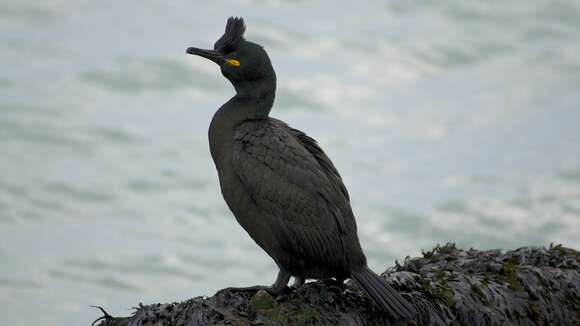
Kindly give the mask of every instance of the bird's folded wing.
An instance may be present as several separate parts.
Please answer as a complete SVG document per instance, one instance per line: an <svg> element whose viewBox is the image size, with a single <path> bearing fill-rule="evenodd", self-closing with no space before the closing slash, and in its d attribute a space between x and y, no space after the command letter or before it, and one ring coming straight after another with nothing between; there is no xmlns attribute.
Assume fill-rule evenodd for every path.
<svg viewBox="0 0 580 326"><path fill-rule="evenodd" d="M248 121L239 126L234 138L233 155L234 169L255 203L264 214L281 245L303 257L313 259L324 257L331 263L344 264L343 241L354 221L348 200L348 195L337 172L313 139L298 131L290 128L281 121L271 119L258 121ZM322 156L330 166L324 166L315 155ZM306 146L314 147L320 152L312 153ZM305 147L304 141L310 141ZM300 139L300 135L307 138Z"/></svg>

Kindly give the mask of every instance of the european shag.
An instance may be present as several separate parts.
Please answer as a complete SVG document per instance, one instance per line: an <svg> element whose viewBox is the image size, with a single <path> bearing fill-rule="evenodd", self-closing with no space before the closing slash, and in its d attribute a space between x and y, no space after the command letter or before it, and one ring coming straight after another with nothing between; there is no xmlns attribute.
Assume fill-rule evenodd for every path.
<svg viewBox="0 0 580 326"><path fill-rule="evenodd" d="M269 58L262 46L244 39L245 25L242 18L228 18L224 35L215 43L213 51L190 47L185 52L206 58L218 64L222 73L234 86L236 95L219 108L212 119L209 130L210 151L216 167L223 197L239 223L259 246L273 259L279 268L277 279L271 287L262 287L275 296L286 288L291 276L295 278L295 286L303 285L305 279L323 279L334 278L341 282L346 278L353 278L376 305L395 318L413 318L417 311L383 279L369 269L358 239L356 222L350 205L349 195L338 172L330 160L313 138L279 120L268 116L274 102L276 87L276 76Z"/></svg>

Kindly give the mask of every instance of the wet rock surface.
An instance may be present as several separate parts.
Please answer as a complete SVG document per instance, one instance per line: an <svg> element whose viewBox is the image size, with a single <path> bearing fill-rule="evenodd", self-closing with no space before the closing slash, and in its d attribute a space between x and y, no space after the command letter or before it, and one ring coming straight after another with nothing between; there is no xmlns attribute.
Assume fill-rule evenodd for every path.
<svg viewBox="0 0 580 326"><path fill-rule="evenodd" d="M416 321L393 321L374 308L352 282L341 285L331 280L307 283L298 289L291 289L285 294L273 299L266 291L242 291L234 289L219 290L213 297L198 297L179 303L140 305L131 317L104 317L96 323L101 326L174 325L355 325L580 325L580 255L578 251L560 246L543 247L525 247L506 252L495 250L481 251L473 249L461 250L451 244L436 247L419 258L407 258L403 264L388 269L383 276L418 309L419 315Z"/></svg>

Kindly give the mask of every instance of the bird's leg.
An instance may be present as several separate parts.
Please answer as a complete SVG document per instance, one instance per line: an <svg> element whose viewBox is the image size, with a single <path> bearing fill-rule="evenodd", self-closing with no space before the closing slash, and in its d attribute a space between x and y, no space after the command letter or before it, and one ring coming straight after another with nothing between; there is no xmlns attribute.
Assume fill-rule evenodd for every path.
<svg viewBox="0 0 580 326"><path fill-rule="evenodd" d="M305 281L304 277L296 276L295 275L294 280L292 287L297 288L301 287L305 282Z"/></svg>
<svg viewBox="0 0 580 326"><path fill-rule="evenodd" d="M223 290L227 290L241 292L253 292L261 290L264 290L273 296L277 296L287 289L287 284L291 276L287 270L280 268L276 281L270 286L261 286L261 285L246 287L231 287Z"/></svg>
<svg viewBox="0 0 580 326"><path fill-rule="evenodd" d="M279 271L277 278L273 285L269 287L264 288L267 292L273 296L276 296L280 294L285 290L287 289L287 285L289 281L291 276L290 272L289 272L283 268L280 268Z"/></svg>

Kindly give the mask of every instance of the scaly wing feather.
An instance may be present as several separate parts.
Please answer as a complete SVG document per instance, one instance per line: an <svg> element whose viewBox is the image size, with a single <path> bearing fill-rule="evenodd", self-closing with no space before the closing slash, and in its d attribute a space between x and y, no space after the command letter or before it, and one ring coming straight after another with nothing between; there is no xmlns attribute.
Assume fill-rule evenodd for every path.
<svg viewBox="0 0 580 326"><path fill-rule="evenodd" d="M349 202L348 194L337 171L329 160L313 139L275 119L248 121L239 126L234 138L233 155L234 169L255 203L265 215L271 228L275 232L281 247L309 263L323 262L328 265L346 268L353 257L346 255L345 246L356 249L354 258L363 257L356 234L356 226Z"/></svg>

